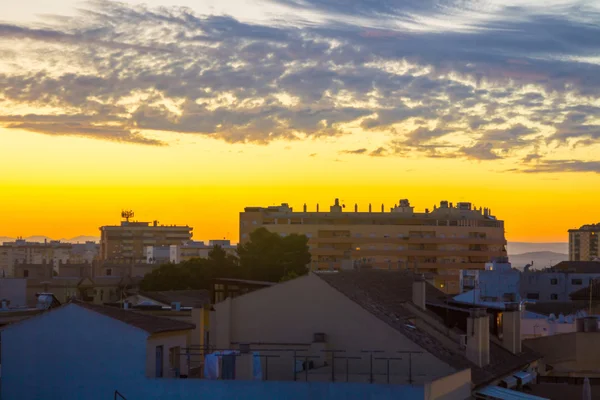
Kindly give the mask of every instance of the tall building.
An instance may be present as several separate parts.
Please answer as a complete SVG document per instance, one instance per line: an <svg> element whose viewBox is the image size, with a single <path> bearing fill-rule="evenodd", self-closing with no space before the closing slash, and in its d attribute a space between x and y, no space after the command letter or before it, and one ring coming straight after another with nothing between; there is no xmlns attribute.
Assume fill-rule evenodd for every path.
<svg viewBox="0 0 600 400"><path fill-rule="evenodd" d="M51 264L56 268L62 263L67 263L71 256L72 244L58 241L29 242L20 238L12 242L4 242L0 248L0 276L14 276L14 265L26 263L29 264L39 264L46 263Z"/></svg>
<svg viewBox="0 0 600 400"><path fill-rule="evenodd" d="M599 252L598 248L600 232L600 223L596 223L598 224L584 225L577 229L573 229L569 230L569 261L591 261L599 259Z"/></svg>
<svg viewBox="0 0 600 400"><path fill-rule="evenodd" d="M104 261L132 263L146 263L146 258L145 247L152 246L163 246L178 245L191 240L193 228L188 226L164 225L159 225L156 220L152 223L146 222L132 222L123 220L119 226L104 226L100 227L101 234L100 251L100 258Z"/></svg>
<svg viewBox="0 0 600 400"><path fill-rule="evenodd" d="M337 198L328 212L308 211L305 204L302 212L295 212L285 203L280 206L262 207L247 207L240 215L240 243L248 242L251 232L262 226L283 236L296 233L306 235L309 239L313 270L362 268L395 269L416 269L421 272L434 274L436 287L451 293L458 293L460 270L484 268L485 264L499 257L506 257L506 242L504 234L504 223L492 215L489 209L475 209L470 203L462 202L455 205L443 200L438 207L418 213L406 198L386 212L382 204L380 211L369 206L368 211L359 211L357 205L349 213Z"/></svg>

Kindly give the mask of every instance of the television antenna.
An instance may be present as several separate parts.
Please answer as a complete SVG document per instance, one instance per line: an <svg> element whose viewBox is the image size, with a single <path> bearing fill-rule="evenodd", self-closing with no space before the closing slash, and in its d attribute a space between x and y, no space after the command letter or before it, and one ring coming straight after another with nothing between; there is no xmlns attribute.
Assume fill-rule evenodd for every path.
<svg viewBox="0 0 600 400"><path fill-rule="evenodd" d="M125 219L128 223L130 218L134 217L134 212L131 210L125 210L121 212L121 217Z"/></svg>

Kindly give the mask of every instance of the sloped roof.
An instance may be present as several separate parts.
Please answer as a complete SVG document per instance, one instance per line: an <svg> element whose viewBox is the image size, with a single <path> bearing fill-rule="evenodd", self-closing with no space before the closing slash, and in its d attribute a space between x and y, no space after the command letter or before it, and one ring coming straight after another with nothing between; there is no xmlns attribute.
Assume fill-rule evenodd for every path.
<svg viewBox="0 0 600 400"><path fill-rule="evenodd" d="M117 320L145 331L151 334L194 329L196 325L177 320L149 315L137 312L133 310L126 310L118 308L87 303L75 300L72 303L84 308Z"/></svg>
<svg viewBox="0 0 600 400"><path fill-rule="evenodd" d="M600 262L596 261L563 261L551 267L553 270L557 270L570 271L578 273L600 273Z"/></svg>
<svg viewBox="0 0 600 400"><path fill-rule="evenodd" d="M140 291L139 294L140 295L166 305L170 305L174 302L179 302L184 307L202 308L205 305L210 304L211 300L210 293L208 290L175 290L173 291Z"/></svg>
<svg viewBox="0 0 600 400"><path fill-rule="evenodd" d="M497 343L490 341L490 364L482 368L469 361L463 352L455 352L445 346L433 336L422 329L409 325L409 318L418 317L406 304L412 302L412 285L416 276L413 272L405 271L369 270L343 271L335 273L316 274L334 288L375 316L397 330L416 344L457 370L471 368L472 382L477 386L486 383L503 376L529 363L539 359L540 355L523 346L523 352L516 355L507 350ZM428 304L443 304L447 296L432 285L426 284L426 300ZM448 330L440 320L440 325L432 328L442 331ZM434 313L427 313L436 317Z"/></svg>

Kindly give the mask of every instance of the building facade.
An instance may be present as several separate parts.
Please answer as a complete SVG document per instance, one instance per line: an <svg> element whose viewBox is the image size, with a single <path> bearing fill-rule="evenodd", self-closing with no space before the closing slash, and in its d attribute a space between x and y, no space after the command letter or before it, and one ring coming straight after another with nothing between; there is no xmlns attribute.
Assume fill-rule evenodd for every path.
<svg viewBox="0 0 600 400"><path fill-rule="evenodd" d="M176 264L196 258L208 258L209 253L215 246L219 246L227 253L231 255L237 255L237 245L232 245L229 240L209 240L208 245L202 241L190 241L180 245L170 245L170 262Z"/></svg>
<svg viewBox="0 0 600 400"><path fill-rule="evenodd" d="M381 269L414 269L434 275L437 288L455 294L459 289L459 271L466 269L483 269L485 264L498 257L506 257L506 244L503 221L496 219L488 209L477 209L470 203L461 202L455 205L444 200L439 205L420 213L416 212L408 200L400 200L399 204L386 211L382 205L380 210L374 210L370 204L367 212L359 211L356 204L353 212L348 212L337 199L327 212L308 212L305 204L303 212L295 212L286 204L269 207L247 207L240 215L240 243L248 242L251 232L261 227L284 236L290 234L303 234L307 236L312 257L311 270L347 269L363 266Z"/></svg>
<svg viewBox="0 0 600 400"><path fill-rule="evenodd" d="M600 223L597 224L584 225L577 229L573 229L569 230L569 261L593 261L599 259L599 249Z"/></svg>
<svg viewBox="0 0 600 400"><path fill-rule="evenodd" d="M18 239L13 242L4 242L0 248L0 275L9 276L14 276L14 265L18 263L37 264L48 263L53 265L56 269L60 263L66 263L71 257L72 244L68 243L63 243L59 241L31 242L22 239Z"/></svg>
<svg viewBox="0 0 600 400"><path fill-rule="evenodd" d="M100 257L103 261L126 262L134 263L147 261L145 248L149 246L166 246L182 244L187 241L191 240L193 228L188 226L164 225L159 225L156 220L152 223L146 222L138 222L122 221L119 226L104 226L100 227L101 234L100 253Z"/></svg>

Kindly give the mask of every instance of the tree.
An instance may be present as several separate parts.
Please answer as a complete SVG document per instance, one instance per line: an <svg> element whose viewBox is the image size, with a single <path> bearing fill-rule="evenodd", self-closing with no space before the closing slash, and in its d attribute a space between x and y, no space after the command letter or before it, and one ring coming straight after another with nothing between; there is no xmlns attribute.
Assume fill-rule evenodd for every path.
<svg viewBox="0 0 600 400"><path fill-rule="evenodd" d="M283 237L264 228L259 228L250 234L250 241L243 245L238 245L238 255L241 269L248 279L278 282L284 277L294 274L298 276L305 275L308 271L307 266L310 262L311 258L308 247L308 238L304 235L293 234Z"/></svg>
<svg viewBox="0 0 600 400"><path fill-rule="evenodd" d="M220 277L235 277L238 273L238 262L237 258L228 254L219 246L215 246L209 253L207 259L196 258L177 264L164 264L150 273L145 275L140 285L142 290L151 291L176 290L199 289L205 289L209 290L213 279Z"/></svg>
<svg viewBox="0 0 600 400"><path fill-rule="evenodd" d="M207 259L194 259L177 264L164 264L145 276L140 285L142 290L149 291L183 290L190 289L211 289L212 281L216 278L229 278L259 280L277 282L288 280L304 275L308 272L307 266L311 259L308 249L308 238L304 235L293 234L286 237L282 237L263 228L260 228L250 234L250 241L243 245L238 245L238 257L229 254L219 246L215 246L209 253Z"/></svg>

